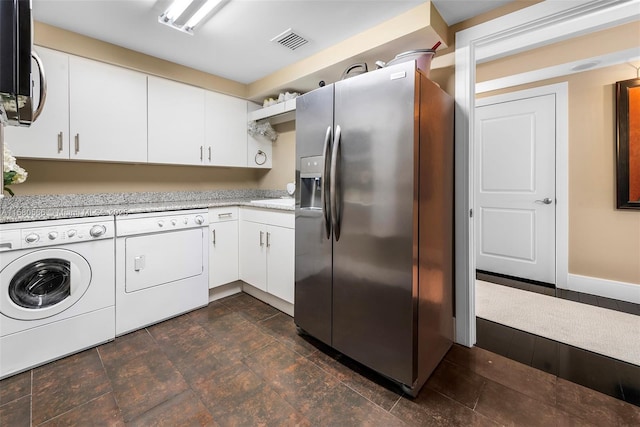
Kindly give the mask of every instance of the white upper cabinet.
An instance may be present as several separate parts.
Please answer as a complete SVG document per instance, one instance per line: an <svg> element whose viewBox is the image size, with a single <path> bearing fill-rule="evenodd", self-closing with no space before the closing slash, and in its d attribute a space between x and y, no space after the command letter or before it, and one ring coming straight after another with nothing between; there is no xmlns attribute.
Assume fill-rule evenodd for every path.
<svg viewBox="0 0 640 427"><path fill-rule="evenodd" d="M69 79L70 85L69 96L70 124L70 158L80 160L127 162L147 162L147 104L146 75L137 72L87 59L71 56L69 60Z"/></svg>
<svg viewBox="0 0 640 427"><path fill-rule="evenodd" d="M38 119L29 128L12 126L5 128L5 139L14 155L20 157L62 159L69 159L69 55L41 47L34 48L42 59L46 74L48 91L44 108ZM39 78L35 78L33 91L35 95L39 95ZM38 104L39 99L35 99L33 103Z"/></svg>
<svg viewBox="0 0 640 427"><path fill-rule="evenodd" d="M209 164L216 166L247 167L247 101L211 91L206 91L205 96L205 142L207 158L206 159Z"/></svg>
<svg viewBox="0 0 640 427"><path fill-rule="evenodd" d="M205 144L205 91L202 89L160 78L148 76L148 126L149 130L148 147L148 162L153 163L160 163L190 165L201 165L208 164L209 151Z"/></svg>
<svg viewBox="0 0 640 427"><path fill-rule="evenodd" d="M47 99L42 113L36 122L27 128L9 127L5 129L6 140L14 155L24 158L146 163L253 168L272 168L272 141L260 136L252 137L247 134L248 111L260 108L242 99L92 60L41 47L35 47L43 61L48 83ZM39 93L39 81L34 81L34 94Z"/></svg>

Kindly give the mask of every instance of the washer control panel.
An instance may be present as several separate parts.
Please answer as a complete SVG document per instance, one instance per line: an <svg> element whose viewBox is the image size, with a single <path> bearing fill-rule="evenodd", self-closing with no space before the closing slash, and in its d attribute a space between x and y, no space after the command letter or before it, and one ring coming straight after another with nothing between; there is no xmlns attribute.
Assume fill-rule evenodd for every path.
<svg viewBox="0 0 640 427"><path fill-rule="evenodd" d="M0 251L13 250L27 248L60 245L68 244L78 242L112 238L115 236L115 231L113 221L78 223L68 224L62 223L58 225L51 221L47 221L37 228L32 226L13 230L2 231L2 236L0 244ZM32 223L29 225L34 225L38 223Z"/></svg>
<svg viewBox="0 0 640 427"><path fill-rule="evenodd" d="M197 210L171 211L167 212L136 214L120 217L116 217L117 237L139 234L166 232L176 230L193 228L206 226L207 210L195 209Z"/></svg>

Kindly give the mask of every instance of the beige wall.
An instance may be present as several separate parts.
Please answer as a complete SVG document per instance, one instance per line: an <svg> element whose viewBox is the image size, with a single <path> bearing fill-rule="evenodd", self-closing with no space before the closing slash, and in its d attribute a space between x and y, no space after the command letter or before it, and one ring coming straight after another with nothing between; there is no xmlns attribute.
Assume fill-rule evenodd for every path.
<svg viewBox="0 0 640 427"><path fill-rule="evenodd" d="M18 164L27 170L29 174L27 182L12 186L12 190L18 195L49 194L73 194L159 191L187 191L254 188L258 188L258 175L254 169L243 169L208 167L135 164L99 163L86 162L34 160L18 159Z"/></svg>
<svg viewBox="0 0 640 427"><path fill-rule="evenodd" d="M569 86L569 273L635 284L640 284L640 212L615 210L615 82L635 77L635 70L626 63L551 79L482 95L487 96L567 81ZM480 65L478 75L491 78L508 75L509 69L504 66L508 61L502 60L503 67L494 67L490 64L483 70ZM560 52L555 57L556 63L564 62L565 55ZM541 63L528 52L528 64ZM522 64L515 58L510 58L511 63ZM547 55L541 50L539 55ZM617 45L612 42L611 49ZM496 71L489 72L489 67ZM628 27L620 30L628 31Z"/></svg>
<svg viewBox="0 0 640 427"><path fill-rule="evenodd" d="M551 45L545 46L484 64L477 68L476 78L478 82L530 71L537 69L603 55L613 52L636 48L640 45L640 22L636 21L631 23L588 34Z"/></svg>
<svg viewBox="0 0 640 427"><path fill-rule="evenodd" d="M570 105L569 124L570 133L569 154L569 269L570 273L640 284L640 212L615 210L615 82L632 78L635 71L625 64L612 67L577 74L569 78Z"/></svg>
<svg viewBox="0 0 640 427"><path fill-rule="evenodd" d="M277 141L273 143L272 159L275 166L270 172L258 171L259 179L259 189L270 189L285 190L287 182L295 182L296 157L295 120L274 126L279 135Z"/></svg>

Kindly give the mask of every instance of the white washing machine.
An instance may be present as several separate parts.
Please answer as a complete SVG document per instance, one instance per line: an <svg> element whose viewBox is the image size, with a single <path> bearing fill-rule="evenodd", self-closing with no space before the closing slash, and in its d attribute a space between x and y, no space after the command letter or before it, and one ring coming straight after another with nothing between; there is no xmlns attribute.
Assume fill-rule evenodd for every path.
<svg viewBox="0 0 640 427"><path fill-rule="evenodd" d="M116 217L116 335L121 335L204 306L208 304L208 237L207 209L135 214Z"/></svg>
<svg viewBox="0 0 640 427"><path fill-rule="evenodd" d="M0 379L113 339L115 335L115 238L114 217L101 217L6 224L0 224Z"/></svg>

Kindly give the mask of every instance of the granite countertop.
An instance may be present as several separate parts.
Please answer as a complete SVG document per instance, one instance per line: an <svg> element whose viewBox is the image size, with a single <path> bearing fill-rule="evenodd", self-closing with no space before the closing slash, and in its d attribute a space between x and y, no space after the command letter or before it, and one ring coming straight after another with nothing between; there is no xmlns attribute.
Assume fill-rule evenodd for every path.
<svg viewBox="0 0 640 427"><path fill-rule="evenodd" d="M44 220L120 215L215 207L234 206L246 206L287 211L294 211L295 207L281 204L268 203L268 199L285 198L287 192L274 190L221 190L217 191L181 192L125 193L80 194L60 195L24 196L8 197L0 200L0 223L10 223ZM266 200L264 203L250 203L259 199Z"/></svg>

